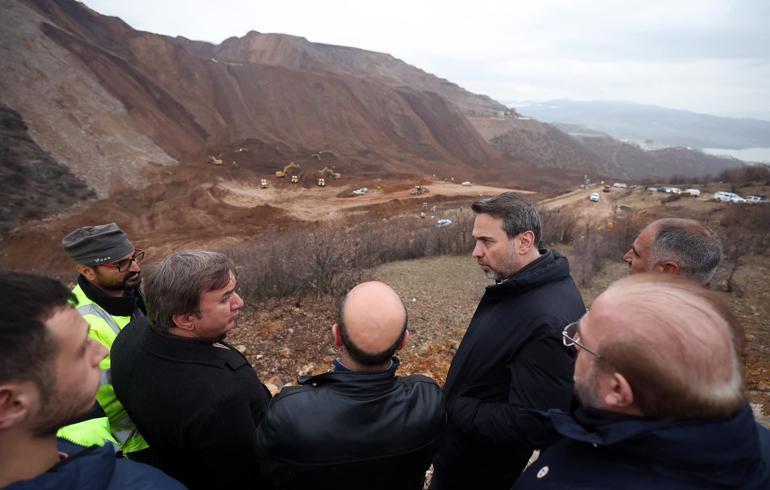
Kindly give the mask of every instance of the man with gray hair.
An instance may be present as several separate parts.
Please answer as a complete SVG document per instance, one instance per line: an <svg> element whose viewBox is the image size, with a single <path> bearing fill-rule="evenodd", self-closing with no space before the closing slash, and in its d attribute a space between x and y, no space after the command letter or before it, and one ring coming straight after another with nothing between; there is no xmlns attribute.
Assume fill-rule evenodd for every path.
<svg viewBox="0 0 770 490"><path fill-rule="evenodd" d="M640 273L617 281L595 300L590 311L579 321L564 327L564 344L576 348L575 391L583 405L572 413L556 410L541 414L552 422L557 437L518 480L515 490L542 489L633 489L670 488L683 489L738 488L746 490L770 489L770 469L763 459L761 446L767 443L768 431L756 427L751 409L744 397L741 370L736 344L737 321L719 295L686 278L670 274Z"/></svg>
<svg viewBox="0 0 770 490"><path fill-rule="evenodd" d="M472 209L476 214L472 233L476 243L473 254L482 270L495 284L487 287L449 369L445 386L448 426L443 443L434 460L433 490L482 488L486 490L508 489L525 466L534 448L528 441L540 430L520 409L568 408L571 403L574 353L562 344L561 331L565 325L580 318L585 311L581 296L570 275L568 259L553 251L538 248L541 238L540 220L535 207L514 192L474 202Z"/></svg>
<svg viewBox="0 0 770 490"><path fill-rule="evenodd" d="M700 222L691 219L673 218L665 218L651 222L640 232L629 251L622 258L628 264L631 273L652 271L679 274L689 277L705 285L710 282L721 259L721 246L718 238L712 230Z"/></svg>
<svg viewBox="0 0 770 490"><path fill-rule="evenodd" d="M233 263L223 254L203 251L184 251L170 254L160 261L146 280L145 291L148 318L133 322L124 329L113 344L112 357L113 382L117 396L156 454L158 467L191 488L266 488L266 483L259 472L256 453L256 426L270 399L270 394L244 356L224 340L227 333L235 327L237 317L244 303L236 291L237 279Z"/></svg>

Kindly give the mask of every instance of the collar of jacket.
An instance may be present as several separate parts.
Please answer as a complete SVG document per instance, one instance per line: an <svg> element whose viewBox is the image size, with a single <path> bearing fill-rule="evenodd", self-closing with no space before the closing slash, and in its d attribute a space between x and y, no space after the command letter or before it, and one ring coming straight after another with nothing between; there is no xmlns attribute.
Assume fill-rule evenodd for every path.
<svg viewBox="0 0 770 490"><path fill-rule="evenodd" d="M540 249L541 256L511 276L494 285L487 286L486 291L489 295L496 296L501 295L506 296L512 293L521 293L538 287L544 284L563 279L569 277L569 265L566 257L552 250Z"/></svg>
<svg viewBox="0 0 770 490"><path fill-rule="evenodd" d="M113 316L132 316L137 308L144 314L146 314L145 304L142 296L138 288L133 288L125 295L121 297L115 297L111 296L92 284L83 276L78 275L78 284L86 295L98 305Z"/></svg>
<svg viewBox="0 0 770 490"><path fill-rule="evenodd" d="M191 341L171 335L161 335L148 325L147 319L143 319L133 322L131 328L141 329L142 345L146 350L161 358L179 363L208 365L214 367L223 368L228 367L235 370L246 364L250 365L247 359L234 347L222 340L216 341L224 345L229 349L214 347L211 340L201 341Z"/></svg>
<svg viewBox="0 0 770 490"><path fill-rule="evenodd" d="M654 421L637 418L599 424L587 428L569 414L558 410L549 410L547 414L557 432L568 439L600 446L621 445L627 457L647 461L654 460L664 464L673 462L695 467L728 467L733 464L740 465L755 454L759 457L759 442L756 425L751 408L747 405L730 417L718 419L678 421Z"/></svg>
<svg viewBox="0 0 770 490"><path fill-rule="evenodd" d="M334 371L312 376L299 376L298 383L302 385L318 385L338 383L347 383L359 381L365 382L368 387L373 383L381 383L386 386L391 383L395 377L395 372L401 362L395 355L392 359L390 367L386 370L381 372Z"/></svg>

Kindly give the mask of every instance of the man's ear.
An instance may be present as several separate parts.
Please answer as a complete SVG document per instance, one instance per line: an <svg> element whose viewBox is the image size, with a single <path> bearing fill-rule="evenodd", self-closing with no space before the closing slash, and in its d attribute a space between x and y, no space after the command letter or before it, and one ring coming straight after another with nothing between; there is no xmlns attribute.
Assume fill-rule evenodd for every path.
<svg viewBox="0 0 770 490"><path fill-rule="evenodd" d="M88 266L80 264L77 264L75 268L77 272L85 277L88 281L93 282L95 279L95 272L93 267Z"/></svg>
<svg viewBox="0 0 770 490"><path fill-rule="evenodd" d="M409 336L409 331L407 330L405 330L403 339L397 348L397 350L400 350L406 346Z"/></svg>
<svg viewBox="0 0 770 490"><path fill-rule="evenodd" d="M172 316L172 321L177 328L188 331L192 331L196 328L194 323L196 316L192 314L177 314Z"/></svg>
<svg viewBox="0 0 770 490"><path fill-rule="evenodd" d="M31 403L34 395L31 381L21 384L11 383L0 385L0 430L6 429L14 426L25 419L29 415Z"/></svg>
<svg viewBox="0 0 770 490"><path fill-rule="evenodd" d="M641 414L635 405L633 391L626 378L621 373L613 372L608 378L604 380L605 386L605 391L603 400L607 408L612 411L634 414Z"/></svg>
<svg viewBox="0 0 770 490"><path fill-rule="evenodd" d="M334 339L335 346L338 347L342 347L342 340L338 324L336 323L332 325L332 335Z"/></svg>
<svg viewBox="0 0 770 490"><path fill-rule="evenodd" d="M671 261L665 261L657 263L654 270L661 271L659 272L678 274L680 270L678 263Z"/></svg>
<svg viewBox="0 0 770 490"><path fill-rule="evenodd" d="M520 240L519 248L518 252L523 255L528 253L533 246L536 246L535 241L535 236L534 231L528 230L519 234Z"/></svg>

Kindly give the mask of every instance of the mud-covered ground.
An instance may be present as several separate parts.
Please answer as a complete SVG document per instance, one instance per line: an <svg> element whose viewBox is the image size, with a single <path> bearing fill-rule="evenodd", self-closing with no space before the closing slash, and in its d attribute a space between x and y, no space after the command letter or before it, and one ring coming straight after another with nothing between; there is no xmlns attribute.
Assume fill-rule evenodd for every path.
<svg viewBox="0 0 770 490"><path fill-rule="evenodd" d="M381 280L392 286L404 300L409 312L410 343L399 355L402 361L401 374L423 373L443 384L452 357L488 281L482 275L471 256L452 256L397 262L385 265L368 272L365 278ZM261 378L276 389L293 382L299 374L324 372L336 354L330 332L336 313L336 298L319 298L305 299L287 298L249 306L241 317L239 328L231 334L230 340L243 351L252 362ZM746 266L739 269L736 278L738 293L724 293L746 328L747 356L745 363L746 385L750 399L763 409L765 414L770 413L770 353L767 348L770 343L770 292L766 286L769 259L764 256L746 257ZM580 288L587 306L613 281L627 274L627 267L619 261L607 264L588 286ZM560 251L570 257L571 249L562 247Z"/></svg>

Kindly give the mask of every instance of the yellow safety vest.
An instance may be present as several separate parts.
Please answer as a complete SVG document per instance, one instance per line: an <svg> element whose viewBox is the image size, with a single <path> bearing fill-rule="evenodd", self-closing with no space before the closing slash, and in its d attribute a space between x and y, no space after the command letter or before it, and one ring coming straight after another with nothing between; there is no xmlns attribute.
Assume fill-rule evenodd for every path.
<svg viewBox="0 0 770 490"><path fill-rule="evenodd" d="M109 355L99 364L102 371L101 383L96 395L96 400L109 419L112 436L124 453L128 453L140 451L149 447L131 420L116 396L111 381L111 364ZM112 316L87 296L79 284L72 290L77 300L77 309L90 325L90 331L89 336L109 350L118 334L131 320L131 316ZM71 426L66 426L58 431L59 436L72 442L86 446L92 444L84 444L76 440L71 440L74 436L69 431ZM82 429L77 431L80 436L84 433Z"/></svg>
<svg viewBox="0 0 770 490"><path fill-rule="evenodd" d="M105 417L90 419L74 424L69 425L59 430L56 436L78 445L86 447L95 446L103 447L105 443L112 443L117 451L117 442L113 437L111 433L109 419Z"/></svg>

